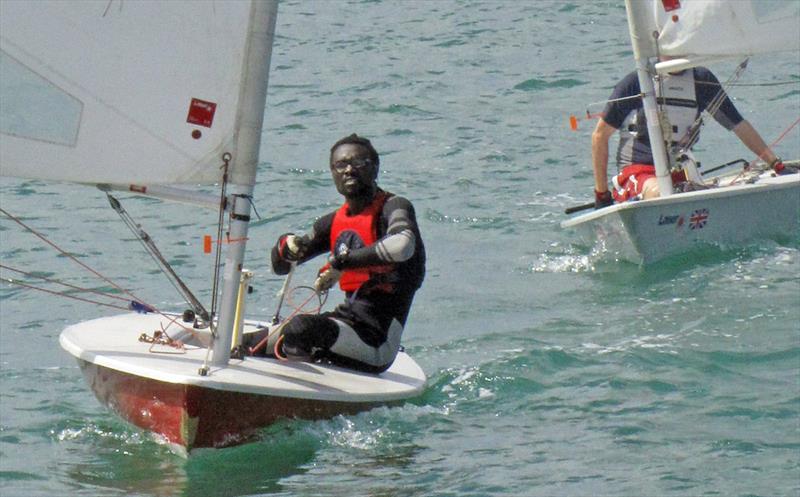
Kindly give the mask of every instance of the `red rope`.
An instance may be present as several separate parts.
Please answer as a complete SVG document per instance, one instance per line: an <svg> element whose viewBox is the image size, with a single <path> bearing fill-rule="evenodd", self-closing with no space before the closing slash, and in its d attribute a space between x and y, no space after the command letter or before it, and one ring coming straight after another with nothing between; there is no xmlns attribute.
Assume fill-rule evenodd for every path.
<svg viewBox="0 0 800 497"><path fill-rule="evenodd" d="M778 143L782 141L791 130L800 123L800 117L795 122L788 126L784 131L772 144L768 145L768 149L773 149ZM749 163L729 184L729 186L734 184L755 164L759 157L757 157Z"/></svg>
<svg viewBox="0 0 800 497"><path fill-rule="evenodd" d="M795 122L786 129L769 147L770 149L772 148L780 142L799 122L800 124L800 118L798 118Z"/></svg>
<svg viewBox="0 0 800 497"><path fill-rule="evenodd" d="M287 317L279 326L283 326L287 322L300 313L304 306L313 298L318 295L315 293L310 296ZM269 332L259 343L249 349L250 354L253 355L266 345L269 339ZM276 350L279 343L281 343L280 339L276 344ZM276 353L275 355L280 359L281 357ZM311 314L311 312L305 314Z"/></svg>
<svg viewBox="0 0 800 497"><path fill-rule="evenodd" d="M800 122L800 117L796 121L789 126L784 131L772 144L768 145L768 149L772 150L778 143L782 141L791 130ZM748 167L752 166L760 157L756 157L749 165ZM734 181L738 180L738 175L737 177Z"/></svg>
<svg viewBox="0 0 800 497"><path fill-rule="evenodd" d="M306 306L311 299L318 294L314 288L309 286L298 286L288 290L286 297L286 305L298 312ZM306 289L312 292L311 296L298 306L295 306L293 300L294 293L300 289ZM311 310L306 311L305 314L318 314L321 310L327 298L327 292L326 294L326 298L320 301L320 305Z"/></svg>

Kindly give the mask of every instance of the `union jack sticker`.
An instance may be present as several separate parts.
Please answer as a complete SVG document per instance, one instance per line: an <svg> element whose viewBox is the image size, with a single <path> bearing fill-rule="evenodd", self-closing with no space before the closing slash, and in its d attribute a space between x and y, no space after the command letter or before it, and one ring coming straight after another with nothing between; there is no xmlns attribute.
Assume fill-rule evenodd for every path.
<svg viewBox="0 0 800 497"><path fill-rule="evenodd" d="M702 229L706 225L709 215L709 210L704 208L693 211L693 212L689 219L689 225L691 230Z"/></svg>

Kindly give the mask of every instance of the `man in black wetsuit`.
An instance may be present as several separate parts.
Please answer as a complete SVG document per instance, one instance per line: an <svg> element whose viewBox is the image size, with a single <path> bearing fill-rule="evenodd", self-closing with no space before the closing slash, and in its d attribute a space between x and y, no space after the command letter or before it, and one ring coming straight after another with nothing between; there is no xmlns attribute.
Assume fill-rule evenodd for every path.
<svg viewBox="0 0 800 497"><path fill-rule="evenodd" d="M273 271L277 274L288 274L292 263L303 263L323 253L329 253L328 263L320 272L314 286L319 291L326 291L338 281L347 299L333 311L317 315L296 315L283 326L282 351L289 359L310 360L326 360L338 365L369 372L381 372L390 367L399 350L401 337L415 292L421 285L425 272L425 251L412 204L406 199L380 189L376 182L379 169L379 156L368 139L352 134L334 144L330 152L330 169L336 187L346 200L339 209L320 218L314 223L311 233L305 235L285 234L279 238L271 253Z"/></svg>

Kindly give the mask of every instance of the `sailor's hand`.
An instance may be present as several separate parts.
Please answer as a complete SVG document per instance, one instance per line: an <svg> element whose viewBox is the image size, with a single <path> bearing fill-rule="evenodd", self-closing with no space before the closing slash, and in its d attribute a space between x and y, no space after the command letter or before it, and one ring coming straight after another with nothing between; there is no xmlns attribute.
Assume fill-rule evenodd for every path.
<svg viewBox="0 0 800 497"><path fill-rule="evenodd" d="M677 185L681 183L684 183L688 181L688 175L686 169L681 169L677 170L672 170L670 174L671 174L671 178L673 185Z"/></svg>
<svg viewBox="0 0 800 497"><path fill-rule="evenodd" d="M612 205L614 202L612 197L610 191L607 190L603 192L599 192L595 190L595 209L600 209Z"/></svg>
<svg viewBox="0 0 800 497"><path fill-rule="evenodd" d="M348 263L350 256L350 250L346 247L342 247L338 254L330 256L328 260L328 264L333 268L340 271L344 269Z"/></svg>
<svg viewBox="0 0 800 497"><path fill-rule="evenodd" d="M326 264L320 271L318 276L314 283L314 287L318 294L327 291L335 285L341 277L342 271L331 266L330 264Z"/></svg>
<svg viewBox="0 0 800 497"><path fill-rule="evenodd" d="M296 262L304 257L308 247L308 242L305 237L292 234L286 234L281 237L278 242L279 252L280 256L285 260L291 262Z"/></svg>
<svg viewBox="0 0 800 497"><path fill-rule="evenodd" d="M784 172L785 168L785 166L781 158L776 156L774 160L770 163L769 167L776 173L780 175Z"/></svg>

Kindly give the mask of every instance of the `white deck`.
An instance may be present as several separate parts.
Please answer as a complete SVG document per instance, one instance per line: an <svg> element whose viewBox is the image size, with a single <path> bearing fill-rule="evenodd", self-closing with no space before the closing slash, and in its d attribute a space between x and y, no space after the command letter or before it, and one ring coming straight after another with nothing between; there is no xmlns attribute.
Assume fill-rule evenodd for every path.
<svg viewBox="0 0 800 497"><path fill-rule="evenodd" d="M336 367L311 363L280 361L270 358L248 357L243 360L232 359L226 368L211 368L207 376L198 375L198 371L204 364L207 349L195 346L186 346L185 353L163 345L156 345L151 352L151 344L138 341L142 333L152 336L154 331L168 326L169 318L156 314L138 314L132 313L83 322L66 328L60 335L60 343L70 354L85 361L133 375L170 383L193 385L222 390L264 395L348 402L386 402L414 397L423 391L426 380L424 372L407 354L401 352L390 369L378 375L358 372ZM181 329L174 323L167 331L172 337Z"/></svg>

